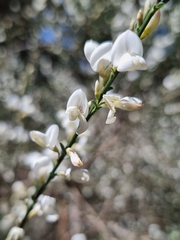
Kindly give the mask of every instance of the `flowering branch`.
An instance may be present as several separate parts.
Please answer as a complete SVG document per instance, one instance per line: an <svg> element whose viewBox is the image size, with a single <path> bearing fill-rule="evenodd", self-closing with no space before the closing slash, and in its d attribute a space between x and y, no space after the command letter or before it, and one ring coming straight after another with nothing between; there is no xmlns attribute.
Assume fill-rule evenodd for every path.
<svg viewBox="0 0 180 240"><path fill-rule="evenodd" d="M56 170L67 155L71 158L71 162L76 166L81 165L80 159L78 158L77 154L73 152L71 148L76 141L79 135L87 129L90 118L104 105L110 109L106 123L112 123L115 119L114 115L116 111L115 108L120 108L129 111L138 109L142 106L142 102L139 99L130 97L121 98L117 96L105 95L110 89L119 72L139 70L144 70L147 68L145 60L142 57L143 51L140 39L145 38L144 34L148 25L158 10L164 6L165 2L162 0L151 6L143 18L142 13L138 18L139 22L133 26L135 33L129 30L121 34L114 43L108 42L99 45L95 42L91 41L85 45L85 54L94 71L97 71L103 80L98 82L97 83L97 91L95 94L95 99L91 101L89 108L88 103L85 95L82 90L79 89L72 94L68 102L66 112L69 116L69 120L79 120L79 127L72 137L68 144L64 147L62 143L58 144L58 131L56 125L52 125L45 134L35 131L31 131L31 139L42 147L48 147L52 150L58 153L58 158L46 180L31 198L32 202L27 208L26 214L19 224L19 228L23 228L29 216L29 214L35 205L39 197L45 190L47 186L56 175ZM151 33L154 30L153 21L150 27L151 27ZM134 44L130 43L132 37ZM91 47L88 49L89 43Z"/></svg>

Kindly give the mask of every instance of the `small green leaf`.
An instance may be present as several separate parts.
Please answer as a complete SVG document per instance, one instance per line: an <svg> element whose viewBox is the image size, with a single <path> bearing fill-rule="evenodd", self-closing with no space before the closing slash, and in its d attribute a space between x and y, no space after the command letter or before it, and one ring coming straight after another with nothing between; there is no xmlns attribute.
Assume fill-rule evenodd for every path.
<svg viewBox="0 0 180 240"><path fill-rule="evenodd" d="M92 100L91 102L93 106L94 105L96 108L97 104L96 100Z"/></svg>
<svg viewBox="0 0 180 240"><path fill-rule="evenodd" d="M156 9L158 9L162 8L165 4L164 2L161 2L156 5Z"/></svg>

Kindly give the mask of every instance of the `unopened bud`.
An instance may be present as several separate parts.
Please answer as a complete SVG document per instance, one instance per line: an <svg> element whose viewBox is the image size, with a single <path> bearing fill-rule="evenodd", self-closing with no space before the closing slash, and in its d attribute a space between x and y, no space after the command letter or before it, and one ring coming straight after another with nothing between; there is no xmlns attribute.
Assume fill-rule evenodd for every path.
<svg viewBox="0 0 180 240"><path fill-rule="evenodd" d="M142 24L143 20L143 13L141 9L140 9L137 15L137 22L139 26Z"/></svg>
<svg viewBox="0 0 180 240"><path fill-rule="evenodd" d="M144 7L144 13L143 11L144 18L150 8L151 7L150 0L146 0Z"/></svg>
<svg viewBox="0 0 180 240"><path fill-rule="evenodd" d="M95 85L95 97L98 98L100 94L100 84L98 80L96 80Z"/></svg>
<svg viewBox="0 0 180 240"><path fill-rule="evenodd" d="M140 99L133 97L125 97L121 99L121 102L122 106L121 106L123 110L130 111L134 111L140 109L143 105L142 101Z"/></svg>
<svg viewBox="0 0 180 240"><path fill-rule="evenodd" d="M74 152L71 148L67 148L66 151L67 155L70 157L71 163L75 166L79 167L83 165L83 164L76 152Z"/></svg>
<svg viewBox="0 0 180 240"><path fill-rule="evenodd" d="M157 27L159 23L160 19L160 10L158 10L151 19L145 29L140 37L142 39L146 37L154 31L155 31L155 30Z"/></svg>
<svg viewBox="0 0 180 240"><path fill-rule="evenodd" d="M136 21L134 20L136 19L132 19L130 23L129 30L134 31L134 26Z"/></svg>
<svg viewBox="0 0 180 240"><path fill-rule="evenodd" d="M103 88L104 84L104 80L101 76L99 79L99 81L98 79L95 83L95 97L98 98L100 96L102 88Z"/></svg>

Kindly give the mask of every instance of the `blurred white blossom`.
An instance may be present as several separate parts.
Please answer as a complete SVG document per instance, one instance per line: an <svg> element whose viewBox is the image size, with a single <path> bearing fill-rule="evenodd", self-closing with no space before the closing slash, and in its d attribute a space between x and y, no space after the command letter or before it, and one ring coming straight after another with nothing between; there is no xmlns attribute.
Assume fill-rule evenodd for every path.
<svg viewBox="0 0 180 240"><path fill-rule="evenodd" d="M79 183L84 183L89 181L90 177L89 171L86 169L76 169L72 170L71 168L68 168L65 173L65 175L67 179L68 180L72 180Z"/></svg>
<svg viewBox="0 0 180 240"><path fill-rule="evenodd" d="M6 240L17 240L21 239L24 235L25 234L23 229L18 227L13 227L9 232L7 237Z"/></svg>
<svg viewBox="0 0 180 240"><path fill-rule="evenodd" d="M37 180L41 180L43 182L46 180L49 174L52 170L53 168L53 164L51 160L50 160L48 156L43 156L37 159L30 176L32 176L30 177Z"/></svg>
<svg viewBox="0 0 180 240"><path fill-rule="evenodd" d="M55 222L57 221L59 217L57 213L56 206L56 199L47 195L45 195L41 194L38 199L38 204L40 204L40 206L39 215L44 214L46 216L46 220L49 222Z"/></svg>

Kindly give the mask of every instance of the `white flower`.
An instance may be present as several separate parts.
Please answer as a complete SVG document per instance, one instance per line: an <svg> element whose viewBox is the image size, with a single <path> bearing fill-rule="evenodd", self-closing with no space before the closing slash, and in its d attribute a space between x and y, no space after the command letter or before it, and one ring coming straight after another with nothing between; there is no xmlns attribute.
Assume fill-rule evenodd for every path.
<svg viewBox="0 0 180 240"><path fill-rule="evenodd" d="M9 232L7 237L6 240L16 240L21 239L24 235L24 230L22 228L18 227L13 227Z"/></svg>
<svg viewBox="0 0 180 240"><path fill-rule="evenodd" d="M100 44L92 40L88 40L85 44L84 49L84 53L91 66L91 67L94 71L98 73L103 77L108 77L110 72L111 66L111 54L110 54L112 46L112 42L111 41L107 41Z"/></svg>
<svg viewBox="0 0 180 240"><path fill-rule="evenodd" d="M79 183L84 183L89 181L90 177L89 171L86 169L77 169L73 170L70 168L68 168L65 173L65 175L68 180L72 180Z"/></svg>
<svg viewBox="0 0 180 240"><path fill-rule="evenodd" d="M58 150L59 154L61 151L60 145L58 141L59 132L59 128L56 124L52 124L47 130L45 134L41 132L37 131L31 131L30 134L31 140L38 144L39 146L44 147L50 148L50 149L54 151Z"/></svg>
<svg viewBox="0 0 180 240"><path fill-rule="evenodd" d="M55 209L56 205L56 199L47 195L45 195L41 194L38 198L38 202L40 203L41 209L43 212L43 213L47 214L52 211L51 210L51 209Z"/></svg>
<svg viewBox="0 0 180 240"><path fill-rule="evenodd" d="M67 148L66 150L67 154L70 158L71 161L73 165L79 167L83 165L82 161L81 160L77 154L77 153L72 150L71 148Z"/></svg>
<svg viewBox="0 0 180 240"><path fill-rule="evenodd" d="M51 160L47 156L43 156L38 159L37 160L33 168L33 170L32 175L33 175L35 179L42 180L40 181L44 182L49 174L52 170L53 168L53 164Z"/></svg>
<svg viewBox="0 0 180 240"><path fill-rule="evenodd" d="M66 113L68 114L70 122L71 121L75 121L77 118L79 121L79 126L76 132L78 133L76 134L80 134L86 131L88 127L88 122L87 124L86 118L88 114L89 107L88 106L88 101L86 96L84 92L80 89L78 89L71 95L68 101L67 106Z"/></svg>
<svg viewBox="0 0 180 240"><path fill-rule="evenodd" d="M56 199L47 195L45 195L41 194L38 198L38 202L40 205L39 215L43 215L42 214L46 215L46 221L49 222L56 222L58 220L59 216L57 213L56 208Z"/></svg>
<svg viewBox="0 0 180 240"><path fill-rule="evenodd" d="M146 70L147 68L146 62L145 61L143 57L142 59L143 51L143 47L141 41L137 35L133 32L129 30L128 30L123 33L119 35L119 36L114 43L111 52L111 58L113 66L117 68L117 71L121 72L139 70Z"/></svg>
<svg viewBox="0 0 180 240"><path fill-rule="evenodd" d="M114 122L116 119L116 117L114 116L116 112L116 109L114 108L117 108L128 111L132 111L140 109L143 105L142 101L140 99L133 97L128 97L120 98L120 96L115 95L111 95L105 94L107 95L103 95L103 100L105 104L110 110L107 117L106 124L110 124Z"/></svg>

